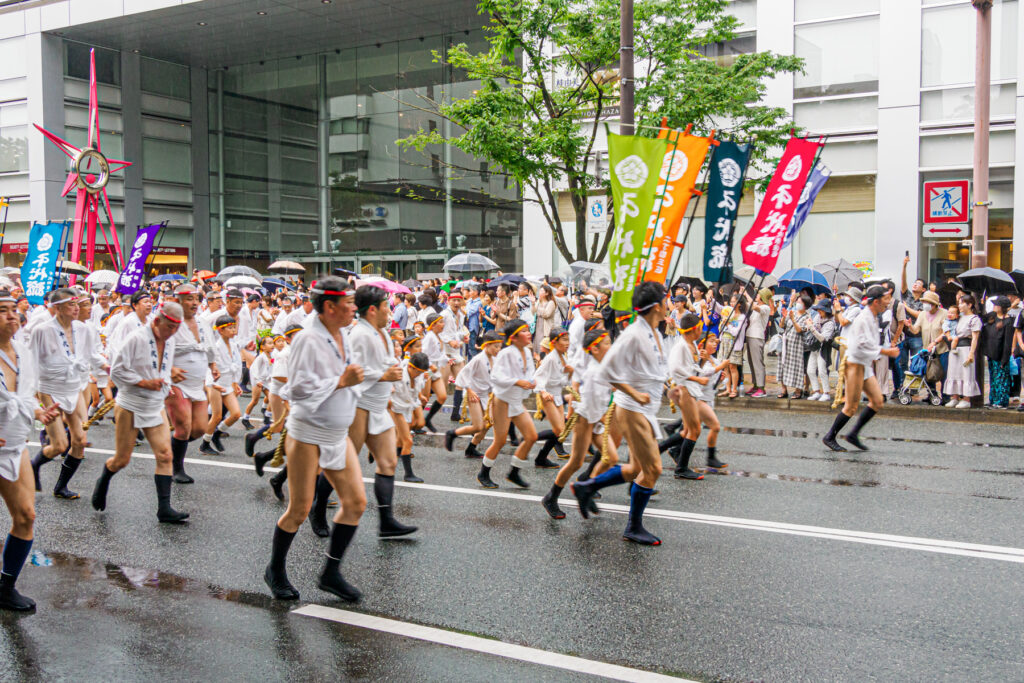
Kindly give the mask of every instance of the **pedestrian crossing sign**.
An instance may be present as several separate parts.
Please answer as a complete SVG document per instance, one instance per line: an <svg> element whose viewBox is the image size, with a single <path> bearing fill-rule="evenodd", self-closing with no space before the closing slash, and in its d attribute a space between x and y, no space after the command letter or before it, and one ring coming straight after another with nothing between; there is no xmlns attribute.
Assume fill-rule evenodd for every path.
<svg viewBox="0 0 1024 683"><path fill-rule="evenodd" d="M969 180L953 180L951 181L936 181L924 183L924 223L969 223Z"/></svg>

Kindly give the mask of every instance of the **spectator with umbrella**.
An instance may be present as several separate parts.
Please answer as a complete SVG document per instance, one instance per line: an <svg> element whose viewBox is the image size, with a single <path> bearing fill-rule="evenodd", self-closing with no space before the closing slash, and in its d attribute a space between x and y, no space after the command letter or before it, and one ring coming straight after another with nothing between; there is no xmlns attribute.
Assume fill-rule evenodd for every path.
<svg viewBox="0 0 1024 683"><path fill-rule="evenodd" d="M989 378L989 403L992 408L1008 408L1011 386L1010 361L1014 335L1013 330L1014 321L1008 314L1010 303L1009 297L1001 295L990 299L994 310L986 316L983 328L983 342L985 354L988 360Z"/></svg>

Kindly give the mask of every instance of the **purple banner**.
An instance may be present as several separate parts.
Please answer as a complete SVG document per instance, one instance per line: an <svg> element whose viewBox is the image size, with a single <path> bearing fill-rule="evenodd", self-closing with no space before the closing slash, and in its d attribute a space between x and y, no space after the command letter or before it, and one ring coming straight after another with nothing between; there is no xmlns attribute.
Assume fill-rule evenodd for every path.
<svg viewBox="0 0 1024 683"><path fill-rule="evenodd" d="M126 267L120 274L115 291L124 294L133 294L141 287L145 274L144 270L147 259L152 249L155 238L163 224L155 224L139 228Z"/></svg>

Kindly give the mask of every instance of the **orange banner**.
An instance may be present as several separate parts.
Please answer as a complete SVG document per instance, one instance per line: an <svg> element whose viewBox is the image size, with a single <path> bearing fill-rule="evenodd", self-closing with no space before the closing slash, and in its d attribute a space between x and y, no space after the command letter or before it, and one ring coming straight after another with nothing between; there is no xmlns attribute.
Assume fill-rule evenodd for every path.
<svg viewBox="0 0 1024 683"><path fill-rule="evenodd" d="M697 177L703 165L712 140L662 128L658 137L667 141L665 157L659 175L659 182L648 226L644 254L650 246L650 257L645 269L644 280L664 282L667 277L680 226L690 200L693 195Z"/></svg>

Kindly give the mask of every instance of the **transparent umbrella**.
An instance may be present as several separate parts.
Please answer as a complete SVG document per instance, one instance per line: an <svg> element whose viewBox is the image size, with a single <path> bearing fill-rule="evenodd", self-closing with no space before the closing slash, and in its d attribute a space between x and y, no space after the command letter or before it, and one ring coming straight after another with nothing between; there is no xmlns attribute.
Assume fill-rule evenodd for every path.
<svg viewBox="0 0 1024 683"><path fill-rule="evenodd" d="M863 279L863 272L858 268L844 259L839 259L814 266L814 270L823 274L829 282L835 291L842 291L848 288L851 283L860 283Z"/></svg>
<svg viewBox="0 0 1024 683"><path fill-rule="evenodd" d="M250 267L242 265L236 265L227 267L218 272L214 279L221 282L226 281L231 278L237 276L247 276L257 280L258 283L263 281L263 276L256 270Z"/></svg>
<svg viewBox="0 0 1024 683"><path fill-rule="evenodd" d="M472 253L458 254L443 265L443 270L453 272L485 272L499 269L498 264L481 254Z"/></svg>

